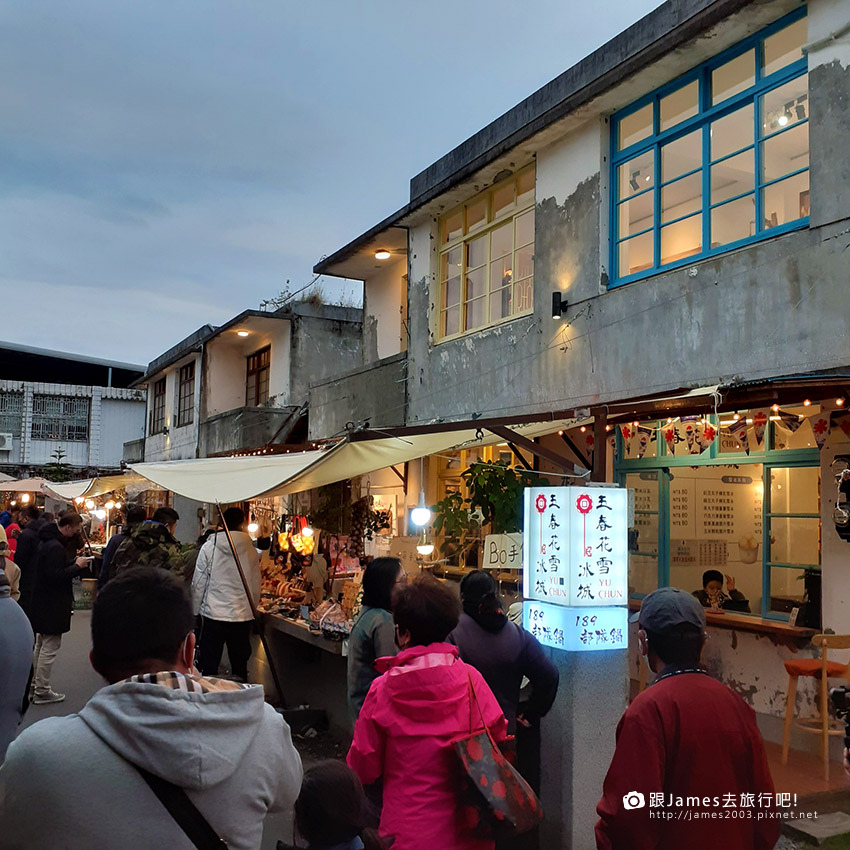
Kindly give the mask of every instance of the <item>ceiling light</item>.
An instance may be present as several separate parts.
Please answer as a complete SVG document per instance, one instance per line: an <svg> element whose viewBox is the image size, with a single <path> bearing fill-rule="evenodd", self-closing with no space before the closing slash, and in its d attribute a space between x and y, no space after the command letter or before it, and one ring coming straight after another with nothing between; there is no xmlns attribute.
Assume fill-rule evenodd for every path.
<svg viewBox="0 0 850 850"><path fill-rule="evenodd" d="M382 248L375 252L375 259L383 261L389 259L391 256L391 252L384 248Z"/></svg>
<svg viewBox="0 0 850 850"><path fill-rule="evenodd" d="M238 336L243 338L249 336L249 331L245 330L240 330L236 332Z"/></svg>
<svg viewBox="0 0 850 850"><path fill-rule="evenodd" d="M786 126L789 121L789 117L787 114L783 114L778 118L777 123L781 126Z"/></svg>

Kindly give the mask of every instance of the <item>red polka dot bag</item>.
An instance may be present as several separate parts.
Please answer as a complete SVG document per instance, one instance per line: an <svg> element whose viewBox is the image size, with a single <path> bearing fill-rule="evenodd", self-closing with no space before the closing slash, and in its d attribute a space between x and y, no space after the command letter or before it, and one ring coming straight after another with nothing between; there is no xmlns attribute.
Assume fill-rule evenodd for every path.
<svg viewBox="0 0 850 850"><path fill-rule="evenodd" d="M465 782L463 818L465 830L481 835L518 835L532 830L541 822L543 814L541 805L533 790L520 774L509 762L492 737L486 725L471 677L469 683L470 719L470 734L452 742L458 756ZM473 706L477 711L479 720L474 717Z"/></svg>

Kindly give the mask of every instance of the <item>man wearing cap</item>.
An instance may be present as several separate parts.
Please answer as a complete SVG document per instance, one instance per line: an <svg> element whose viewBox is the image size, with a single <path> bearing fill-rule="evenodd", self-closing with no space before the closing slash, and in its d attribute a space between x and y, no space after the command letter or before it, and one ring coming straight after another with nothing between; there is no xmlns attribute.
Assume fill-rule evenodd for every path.
<svg viewBox="0 0 850 850"><path fill-rule="evenodd" d="M639 651L657 677L653 684L635 698L617 726L615 752L597 809L596 841L598 850L698 850L721 847L725 850L770 850L779 838L779 820L768 816L775 812L773 786L753 709L727 687L711 678L699 664L705 637L705 611L689 592L664 587L645 596L638 617Z"/></svg>

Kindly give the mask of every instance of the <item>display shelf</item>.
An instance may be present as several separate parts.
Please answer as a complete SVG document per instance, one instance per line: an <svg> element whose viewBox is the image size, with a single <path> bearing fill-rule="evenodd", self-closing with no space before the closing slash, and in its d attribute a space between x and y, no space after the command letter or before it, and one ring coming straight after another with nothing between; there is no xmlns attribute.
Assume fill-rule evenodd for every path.
<svg viewBox="0 0 850 850"><path fill-rule="evenodd" d="M300 621L294 621L278 614L270 613L265 615L266 621L271 628L335 655L342 655L343 650L342 641L332 641L327 639L319 632L311 631L307 625Z"/></svg>

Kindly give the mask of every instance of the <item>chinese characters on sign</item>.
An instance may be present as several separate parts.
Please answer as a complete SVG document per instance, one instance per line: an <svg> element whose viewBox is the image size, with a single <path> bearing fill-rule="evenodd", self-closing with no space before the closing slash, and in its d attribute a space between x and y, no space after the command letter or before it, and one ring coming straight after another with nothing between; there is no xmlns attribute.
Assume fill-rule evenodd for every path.
<svg viewBox="0 0 850 850"><path fill-rule="evenodd" d="M627 604L627 549L628 497L625 489L593 487L526 488L525 497L524 567L524 593L526 598L566 606L614 606Z"/></svg>
<svg viewBox="0 0 850 850"><path fill-rule="evenodd" d="M581 651L626 649L628 637L626 608L605 607L601 608L571 608L527 601L523 607L523 625L544 645L568 651Z"/></svg>

